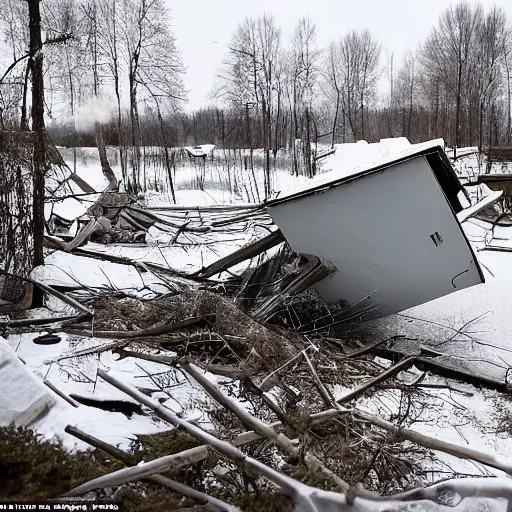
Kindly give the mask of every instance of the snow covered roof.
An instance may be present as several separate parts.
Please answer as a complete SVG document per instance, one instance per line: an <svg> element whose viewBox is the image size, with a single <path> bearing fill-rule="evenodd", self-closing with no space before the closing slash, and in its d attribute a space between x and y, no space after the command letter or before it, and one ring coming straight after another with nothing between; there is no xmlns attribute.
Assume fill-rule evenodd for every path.
<svg viewBox="0 0 512 512"><path fill-rule="evenodd" d="M205 144L201 145L197 145L192 147L184 147L184 148L191 156L198 157L204 157L211 153L215 147L215 145L213 144Z"/></svg>
<svg viewBox="0 0 512 512"><path fill-rule="evenodd" d="M285 201L294 199L340 185L346 182L386 168L393 164L418 156L426 156L439 183L456 214L463 209L457 196L462 187L444 151L444 139L437 139L417 144L412 144L404 137L392 139L383 139L378 143L368 144L365 140L356 143L335 145L336 153L327 157L323 164L323 169L328 171L316 176L307 182L268 202L269 206Z"/></svg>

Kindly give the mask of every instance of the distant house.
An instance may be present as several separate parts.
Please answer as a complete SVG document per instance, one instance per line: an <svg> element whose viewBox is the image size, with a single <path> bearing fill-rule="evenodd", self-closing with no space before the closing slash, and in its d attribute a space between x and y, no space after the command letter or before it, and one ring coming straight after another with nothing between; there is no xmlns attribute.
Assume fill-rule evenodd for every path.
<svg viewBox="0 0 512 512"><path fill-rule="evenodd" d="M217 147L213 144L205 144L203 145L198 145L191 147L184 147L185 150L191 157L198 158L200 157L205 158Z"/></svg>

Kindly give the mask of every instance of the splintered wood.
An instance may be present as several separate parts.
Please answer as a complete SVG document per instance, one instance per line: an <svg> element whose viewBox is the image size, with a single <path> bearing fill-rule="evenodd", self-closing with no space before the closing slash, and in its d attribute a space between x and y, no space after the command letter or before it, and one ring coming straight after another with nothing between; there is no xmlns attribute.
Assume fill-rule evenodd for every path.
<svg viewBox="0 0 512 512"><path fill-rule="evenodd" d="M481 464L512 475L511 461L474 448L443 440L415 431L414 422L429 405L423 388L425 373L419 375L414 365L428 354L408 355L400 359L393 349L400 336L360 344L350 330L370 306L365 299L354 305L324 304L311 288L337 269L315 256L293 253L262 207L158 208L142 210L132 204L121 207L122 213L147 222L170 235L170 245L199 246L232 238L242 241L227 255L225 251L214 261L186 273L154 262L135 261L81 246L96 220L68 245L56 238L46 238L47 247L134 267L142 273L157 276L168 285L168 293L157 293L149 300L127 296L122 290L84 288L71 294L45 288L77 312L66 324L46 330L68 334L74 347L45 363L67 366L74 359L116 355L116 361L132 359L146 383L139 388L120 379L110 365L98 364L95 386L100 378L130 397L137 414L153 415L193 437L201 446L165 454L138 466L135 457L70 425L66 431L129 466L71 489L60 498L79 496L108 487L121 487L140 480L169 489L213 509L231 511L246 510L230 502L242 493L265 493L287 500L285 510L316 512L324 510L356 511L409 510L412 500L427 500L434 511L442 510L438 492L448 491L470 496L465 483L455 479L428 489L414 489L417 481L425 476L425 463L435 468L440 453ZM205 428L172 409L166 400L175 400L172 387L163 383L162 376L179 375L195 391L201 393L209 427ZM510 482L497 479L481 486L475 506L510 497ZM47 386L74 407L85 401L48 381ZM199 491L186 484L187 469L201 475L203 485ZM375 354L393 354L393 365L375 358ZM249 241L245 231L257 225L258 238ZM337 337L333 325L347 326L342 340ZM443 466L443 476L458 477L458 472ZM98 343L84 347L79 340L94 337ZM446 384L453 393L468 392ZM205 484L219 478L216 487ZM158 362L158 372L151 368Z"/></svg>

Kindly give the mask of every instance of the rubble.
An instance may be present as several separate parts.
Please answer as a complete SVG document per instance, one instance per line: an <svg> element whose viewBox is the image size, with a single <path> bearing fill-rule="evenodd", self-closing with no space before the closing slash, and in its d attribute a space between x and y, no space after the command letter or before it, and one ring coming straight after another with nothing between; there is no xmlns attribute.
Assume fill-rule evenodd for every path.
<svg viewBox="0 0 512 512"><path fill-rule="evenodd" d="M89 476L62 489L52 498L116 496L162 488L215 510L367 510L443 510L448 503L453 511L482 507L492 510L509 503L512 493L507 479L495 477L512 474L510 460L502 454L510 444L496 446L494 437L478 445L424 431L424 424L436 426L430 412L443 409L448 417L462 415L483 438L485 428L467 413L467 403L483 399L473 384L487 387L490 382L463 371L445 376L436 363L444 354L416 339L416 352L403 349L412 336L393 331L389 336L362 336L361 320L441 295L434 267L468 256L475 258L466 275L453 277L457 290L481 282L482 270L461 226L496 202L497 194L463 205L458 196L460 190L439 147L409 148L405 156L333 181L325 177L313 189L256 206L141 208L134 197L116 192L102 193L72 220L76 233L64 233L68 228L54 216L54 232L46 237L47 263L24 279L45 292L46 308L0 320L0 327L9 344L27 361L26 367L14 356L20 374L30 374L53 403L46 416L27 419L39 432L57 434L70 443L71 435L120 461L105 474ZM353 233L311 229L313 212L300 206L303 215L284 215L289 204L302 205L312 197L338 208L329 194L379 175L389 180L397 165L419 166L435 186L428 197L444 211L436 237L423 237L432 227L418 229L425 241L395 239L368 250L361 233L370 223L364 223ZM418 244L433 261L435 252L456 240L457 252L442 255L403 283L396 274L386 290L376 293L371 282L356 267L372 258L381 276L390 270L384 264L409 244ZM188 433L187 442L140 460L134 447L139 432ZM365 205L351 225L384 213L385 201ZM492 400L506 405L507 384L493 387ZM425 296L409 290L424 286L428 277L434 282ZM325 294L325 285L341 278L334 295ZM350 224L343 218L333 223L341 230ZM345 240L350 240L353 259L347 257ZM452 229L447 236L442 220L448 218ZM480 477L471 480L472 491L461 475ZM347 294L351 286L358 294Z"/></svg>

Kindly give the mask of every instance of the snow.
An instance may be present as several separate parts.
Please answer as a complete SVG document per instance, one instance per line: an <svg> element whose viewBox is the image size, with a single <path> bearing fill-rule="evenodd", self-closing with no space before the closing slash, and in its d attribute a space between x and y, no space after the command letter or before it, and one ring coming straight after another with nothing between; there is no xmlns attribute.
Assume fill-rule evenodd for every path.
<svg viewBox="0 0 512 512"><path fill-rule="evenodd" d="M48 379L58 389L66 394L76 394L83 397L92 397L98 400L121 400L134 402L128 396L96 376L97 369L103 369L122 381L135 386L155 389L155 383L148 377L148 373L153 374L172 371L168 366L152 362L137 360L130 358L117 360L110 350L94 355L70 358L57 361L57 359L68 356L79 350L101 346L113 341L96 338L78 338L62 333L57 333L62 339L60 343L53 345L35 345L32 339L42 333L34 333L8 336L8 343L38 380ZM87 449L88 445L65 433L64 429L68 423L92 435L123 449L128 449L136 434L151 434L171 428L168 423L163 422L146 410L146 415L135 414L130 418L121 413L108 411L83 405L76 408L55 394L56 405L44 416L30 426L49 439L56 437L69 449ZM209 425L209 421L205 413L208 398L200 388L183 377L181 373L174 372L175 380L168 383L169 387L165 393L154 393L153 398L166 398L165 406L186 419L193 420L204 425ZM213 375L207 375L211 379L216 379Z"/></svg>
<svg viewBox="0 0 512 512"><path fill-rule="evenodd" d="M503 195L503 191L496 191L491 193L487 196L477 203L463 210L457 214L457 218L461 223L465 221L469 218L475 215L489 206L496 202Z"/></svg>
<svg viewBox="0 0 512 512"><path fill-rule="evenodd" d="M135 296L147 297L158 293L164 293L168 290L163 281L157 278L152 273L141 273L135 267L93 259L59 251L56 251L46 257L44 265L34 269L31 276L35 280L51 286L57 286L73 288L85 286L93 288L107 288L127 291L131 291Z"/></svg>
<svg viewBox="0 0 512 512"><path fill-rule="evenodd" d="M91 194L83 197L77 198L69 197L59 201L47 202L45 205L45 217L48 221L52 212L60 217L70 221L82 216L96 202L100 196L100 194Z"/></svg>
<svg viewBox="0 0 512 512"><path fill-rule="evenodd" d="M382 336L400 333L407 337L422 340L414 344L422 343L448 354L446 362L457 367L463 367L474 373L504 381L507 370L512 366L512 347L510 343L510 332L512 325L510 314L510 305L512 301L511 253L485 251L486 245L495 246L496 240L489 243L491 224L471 218L462 225L481 263L486 282L441 298L377 321L371 322L371 330ZM495 237L500 238L499 245L512 244L512 228L501 227L495 229Z"/></svg>
<svg viewBox="0 0 512 512"><path fill-rule="evenodd" d="M55 402L49 391L42 382L38 381L20 360L16 354L3 338L0 338L0 409L2 413L0 419L0 426L8 426L12 422L17 426L28 426L47 409L52 407ZM16 400L11 399L15 396Z"/></svg>
<svg viewBox="0 0 512 512"><path fill-rule="evenodd" d="M480 374L503 380L508 368L512 366L512 348L510 344L512 288L511 254L487 251L486 246L512 247L512 228L496 227L491 237L491 224L468 217L475 212L477 198L491 201L496 195L488 189L471 187L472 204L462 217L464 230L482 265L486 280L485 284L466 289L390 317L372 322L370 327L379 339L396 334L407 335L415 347L424 344L451 355L446 360ZM47 379L61 391L99 400L132 400L96 376L99 368L134 386L156 388L146 374L169 371L169 366L129 358L118 360L109 349L93 356L67 357L88 348L101 347L113 341L109 339L79 337L58 333L62 341L54 345L35 345L32 340L45 331L26 334L10 334L6 340L39 380ZM501 419L497 410L512 412L512 408L504 395L428 374L424 383L447 384L463 392L444 389L425 389L421 399L426 405L411 428L421 433L504 457L512 453L512 438L496 432ZM47 414L32 425L49 440L56 435L70 449L86 449L87 445L64 433L65 425L71 424L98 438L127 449L136 434L159 432L171 428L145 409L146 415L134 415L130 418L122 414L83 405L76 408L54 395L55 404ZM149 272L141 273L132 266L112 263L56 251L46 256L46 266L35 269L31 277L51 285L68 287L87 286L119 289L135 296L146 298L168 290L164 282ZM336 145L336 153L322 160L323 173L312 179L291 176L288 172L277 169L273 174L273 188L280 196L327 184L335 180L435 146L445 147L442 139L414 146L403 138L382 140L376 144L361 143ZM235 239L222 233L210 233L209 245L197 247L169 245L172 234L157 228L151 228L147 245L102 245L89 243L85 248L94 252L126 257L138 262L152 262L186 272L196 271L262 234L256 227L251 226L242 236ZM191 165L190 169L177 172L175 184L177 203L190 206L209 206L255 200L254 194L234 192L233 188L207 186L228 179L213 168L206 167L204 191L192 184L198 169ZM196 384L183 378L182 373L170 371L167 376L167 393L154 393L153 398L161 398L165 406L185 418L197 422L207 429L210 425L207 411L212 402ZM99 191L108 185L101 171L94 148L86 148L78 160L77 173ZM398 411L400 395L397 390L382 390L370 399L361 400L357 406L386 417ZM481 465L437 453L440 463L424 462L426 468L436 472L445 461L463 474L496 475L500 473ZM82 200L65 199L52 206L58 215L70 219L82 215L93 197ZM472 147L457 153L466 155L456 163L459 174L470 175L477 163ZM172 203L168 194L152 190L145 194L145 205L168 206ZM414 367L401 375L408 383L420 374ZM242 169L238 175L245 185L250 183L249 173ZM68 163L72 164L72 150L62 150ZM120 163L113 161L114 172L120 177ZM157 180L160 171L156 168L147 170ZM258 170L257 183L261 192L262 173ZM336 389L337 397L349 390ZM216 376L207 375L216 383Z"/></svg>
<svg viewBox="0 0 512 512"><path fill-rule="evenodd" d="M394 161L403 158L414 155L418 152L437 147L444 148L444 139L437 139L417 144L410 144L407 138L383 139L378 143L369 144L365 141L360 141L356 143L340 144L335 145L335 153L325 158L321 165L324 172L307 181L286 189L285 193L279 195L280 199L285 198L314 187L326 186L336 181Z"/></svg>

